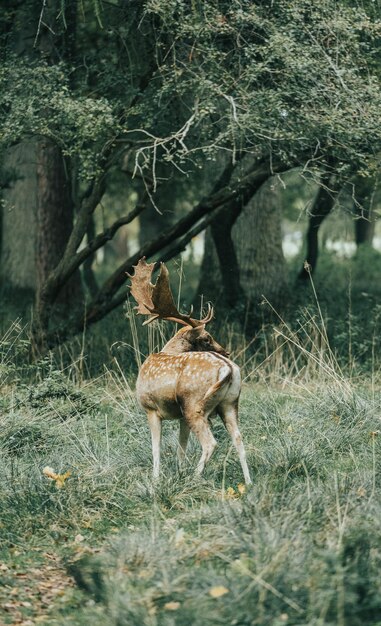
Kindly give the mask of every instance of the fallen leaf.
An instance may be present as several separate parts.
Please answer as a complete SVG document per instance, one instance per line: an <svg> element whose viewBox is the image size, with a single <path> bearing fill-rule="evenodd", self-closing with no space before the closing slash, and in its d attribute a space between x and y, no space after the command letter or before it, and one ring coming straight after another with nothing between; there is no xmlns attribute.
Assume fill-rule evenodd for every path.
<svg viewBox="0 0 381 626"><path fill-rule="evenodd" d="M42 471L43 475L54 480L55 480L56 473L55 473L54 469L49 466L45 466Z"/></svg>
<svg viewBox="0 0 381 626"><path fill-rule="evenodd" d="M44 476L51 480L54 480L57 488L60 489L64 486L66 480L70 477L71 473L70 470L65 472L64 474L57 474L54 470L54 469L48 466L47 466L43 468L42 472Z"/></svg>
<svg viewBox="0 0 381 626"><path fill-rule="evenodd" d="M177 610L181 605L180 602L172 601L171 601L164 604L164 609L168 610L173 611Z"/></svg>
<svg viewBox="0 0 381 626"><path fill-rule="evenodd" d="M228 489L226 491L226 495L230 498L234 498L238 497L238 495L235 491L233 487L228 487Z"/></svg>
<svg viewBox="0 0 381 626"><path fill-rule="evenodd" d="M211 588L210 588L208 594L213 598L217 598L221 597L226 594L229 593L229 589L223 586L215 586Z"/></svg>
<svg viewBox="0 0 381 626"><path fill-rule="evenodd" d="M246 486L243 484L241 483L237 485L237 489L240 494L243 495L246 491Z"/></svg>

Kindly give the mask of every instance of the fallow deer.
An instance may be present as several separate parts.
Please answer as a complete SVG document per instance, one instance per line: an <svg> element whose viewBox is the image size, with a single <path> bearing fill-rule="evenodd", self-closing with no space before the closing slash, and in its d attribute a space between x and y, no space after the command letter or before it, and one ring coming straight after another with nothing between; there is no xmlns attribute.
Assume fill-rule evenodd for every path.
<svg viewBox="0 0 381 626"><path fill-rule="evenodd" d="M170 320L183 326L159 353L152 353L143 364L139 372L136 387L138 400L146 412L151 431L153 460L153 478L159 477L161 425L163 419L180 419L178 458L180 463L184 459L190 431L194 432L202 448L202 454L195 471L200 475L217 445L207 419L217 413L221 418L238 453L246 484L252 484L241 435L238 426L238 404L241 387L240 368L228 358L229 354L211 336L204 328L213 318L213 308L209 307L208 313L204 319L197 320L188 315L180 313L175 305L169 283L168 271L163 262L156 284L150 283L155 263L147 264L144 257L135 267L135 272L131 278L131 293L137 303L136 313L149 316L144 325L156 319Z"/></svg>

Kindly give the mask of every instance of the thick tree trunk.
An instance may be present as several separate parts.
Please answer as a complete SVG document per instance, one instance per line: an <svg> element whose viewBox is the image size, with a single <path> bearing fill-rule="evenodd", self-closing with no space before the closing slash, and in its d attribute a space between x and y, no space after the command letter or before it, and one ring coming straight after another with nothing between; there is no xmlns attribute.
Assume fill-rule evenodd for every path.
<svg viewBox="0 0 381 626"><path fill-rule="evenodd" d="M364 209L359 212L359 216L355 223L355 239L357 246L364 245L372 246L375 229L375 221L372 217L372 213L370 209Z"/></svg>
<svg viewBox="0 0 381 626"><path fill-rule="evenodd" d="M287 270L282 248L280 189L276 181L272 178L263 184L244 209L233 227L232 235L236 250L240 271L240 277L241 285L249 302L253 305L255 313L260 302L265 296L276 309L285 305L285 298L287 291Z"/></svg>
<svg viewBox="0 0 381 626"><path fill-rule="evenodd" d="M37 303L40 297L40 293L50 274L62 257L73 226L73 207L70 186L70 178L65 170L64 160L61 151L58 146L48 138L38 142L37 155L37 253L36 259L37 277ZM68 281L61 291L57 301L62 309L75 308L82 304L82 290L80 276L77 271Z"/></svg>
<svg viewBox="0 0 381 626"><path fill-rule="evenodd" d="M95 297L98 291L98 286L96 278L93 269L94 255L90 255L83 263L83 279L86 286L89 292L91 297ZM94 216L91 216L88 223L87 232L87 242L94 241L96 234Z"/></svg>
<svg viewBox="0 0 381 626"><path fill-rule="evenodd" d="M37 279L37 274L35 262L36 252L37 212L37 189L38 185L36 168L37 156L37 140L31 139L9 149L6 156L7 175L12 176L8 187L3 192L2 231L0 276L2 285L7 289L11 290L24 289L35 290Z"/></svg>
<svg viewBox="0 0 381 626"><path fill-rule="evenodd" d="M48 331L54 301L58 306L53 313L60 311L66 315L80 305L82 300L82 289L79 271L74 273L59 294L55 293L49 304L45 295L47 281L61 259L73 227L73 205L70 176L60 149L51 139L36 137L9 150L8 164L14 171L17 180L5 194L6 208L3 212L2 241L2 278L11 288L28 286L36 295L35 323L42 335ZM10 50L28 60L43 59L49 63L72 59L74 52L75 36L76 2L71 2L68 10L57 0L50 0L42 3L36 0L27 0L15 8L14 22L9 36ZM65 10L65 17L59 13ZM47 107L46 115L50 115Z"/></svg>
<svg viewBox="0 0 381 626"><path fill-rule="evenodd" d="M237 219L237 215L238 211L235 211L228 205L225 210L218 219L212 223L211 230L219 262L220 271L222 276L222 282L224 297L227 304L230 308L236 308L245 298L244 290L242 289L240 277L240 265L236 250L236 243L234 243L232 235L232 229Z"/></svg>
<svg viewBox="0 0 381 626"><path fill-rule="evenodd" d="M216 305L224 303L223 296L223 288L222 277L217 253L212 234L211 227L208 227L205 232L204 247L204 252L200 270L199 284L197 291L197 302L193 303L197 306L199 305L198 299L200 295L207 300L211 301Z"/></svg>
<svg viewBox="0 0 381 626"><path fill-rule="evenodd" d="M281 215L278 189L271 178L261 186L252 198L241 211L226 213L217 220L214 226L214 230L210 229L206 232L204 258L201 266L199 292L215 302L219 301L231 308L239 305L242 310L247 302L251 303L255 313L258 304L264 296L277 308L284 303L284 297L287 290L287 279L286 266L282 248ZM220 254L216 253L219 246Z"/></svg>

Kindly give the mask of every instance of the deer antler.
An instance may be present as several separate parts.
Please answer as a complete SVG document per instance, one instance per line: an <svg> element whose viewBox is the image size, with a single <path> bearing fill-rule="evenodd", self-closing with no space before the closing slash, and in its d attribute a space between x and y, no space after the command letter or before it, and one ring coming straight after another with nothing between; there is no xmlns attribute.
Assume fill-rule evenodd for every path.
<svg viewBox="0 0 381 626"><path fill-rule="evenodd" d="M211 321L214 315L213 307L208 304L208 312L205 318L201 320L197 320L190 317L193 311L193 307L188 315L180 313L177 308L174 301L169 282L169 273L164 263L161 263L161 269L156 284L151 284L151 278L155 263L147 264L144 256L134 267L135 271L134 275L128 275L131 280L131 293L137 303L136 309L138 314L147 315L152 316L143 323L148 324L158 318L173 321L182 325L196 327L202 324L206 324Z"/></svg>

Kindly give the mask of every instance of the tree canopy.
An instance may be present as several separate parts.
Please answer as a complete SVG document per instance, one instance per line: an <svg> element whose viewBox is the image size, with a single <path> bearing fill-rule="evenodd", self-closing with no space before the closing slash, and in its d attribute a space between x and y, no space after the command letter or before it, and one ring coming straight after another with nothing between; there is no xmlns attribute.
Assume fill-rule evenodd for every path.
<svg viewBox="0 0 381 626"><path fill-rule="evenodd" d="M241 205L269 175L299 165L310 172L331 166L342 177L357 173L365 177L378 169L381 141L379 114L381 103L379 52L381 29L376 3L327 0L258 1L246 0L213 1L155 0L125 2L93 0L72 3L27 1L20 9L9 2L2 21L2 65L0 71L0 144L3 150L29 137L45 137L59 147L74 181L76 214L65 257L51 273L48 299L53 302L65 279L124 224L131 222L148 203L155 203L155 193L162 177L157 165L162 164L167 179L172 173L185 179L201 169L211 181L211 196L201 199L203 187L194 185L195 209L167 236L139 253L168 255L167 246L193 234L207 225L206 216L240 196ZM109 173L127 163L129 174L142 181L138 207L82 246L89 221L105 191ZM128 259L101 288L97 304L115 296L125 280L125 271L134 259ZM107 310L120 302L122 295L103 309ZM237 162L246 163L231 177Z"/></svg>
<svg viewBox="0 0 381 626"><path fill-rule="evenodd" d="M367 168L378 156L380 137L378 114L380 107L379 66L376 54L381 34L381 22L356 3L290 1L266 2L187 2L154 0L149 2L109 3L84 3L84 15L78 9L75 52L69 59L52 64L42 50L34 59L6 51L0 75L1 134L3 147L28 135L45 135L58 142L65 154L78 159L82 179L90 179L104 169L104 152L118 152L122 145L137 150L136 164L143 168L152 168L155 160L161 159L181 168L187 160L208 159L221 150L249 152L257 158L270 155L287 163L303 162L329 153L346 165ZM68 27L64 7L55 18L54 27L64 32ZM42 26L36 25L34 46L41 36Z"/></svg>

